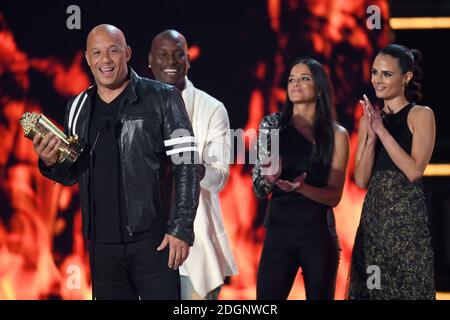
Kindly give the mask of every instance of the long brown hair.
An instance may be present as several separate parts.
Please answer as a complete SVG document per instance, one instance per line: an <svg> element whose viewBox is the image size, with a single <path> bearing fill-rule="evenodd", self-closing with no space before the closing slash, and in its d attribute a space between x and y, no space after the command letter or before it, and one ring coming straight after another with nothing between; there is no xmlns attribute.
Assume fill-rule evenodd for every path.
<svg viewBox="0 0 450 320"><path fill-rule="evenodd" d="M323 66L317 61L311 58L302 58L295 61L291 66L290 71L296 64L304 64L310 68L318 97L317 100L314 124L314 129L315 151L313 155L313 160L322 163L327 166L331 164L334 150L334 124L335 122L333 108L333 94L331 82ZM283 126L289 125L292 119L294 105L287 97L286 103L283 109Z"/></svg>

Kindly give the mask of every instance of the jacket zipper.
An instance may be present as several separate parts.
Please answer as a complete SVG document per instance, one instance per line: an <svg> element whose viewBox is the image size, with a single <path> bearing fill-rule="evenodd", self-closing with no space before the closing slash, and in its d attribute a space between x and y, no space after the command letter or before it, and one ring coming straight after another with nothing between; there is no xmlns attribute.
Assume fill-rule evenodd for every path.
<svg viewBox="0 0 450 320"><path fill-rule="evenodd" d="M124 195L123 196L125 204L124 206L126 211L126 215L128 220L128 225L126 225L126 228L130 237L132 237L134 233L134 225L132 221L131 216L129 212L128 201L128 194L126 188L126 171L122 161L123 155L123 151L122 146L123 148L122 140L121 131L122 133L123 124L126 122L124 121L120 127L119 137L118 141L119 153L119 160L122 171L121 174L122 186ZM123 102L120 106L120 108L118 114L118 122L121 122L121 115L123 107L124 106L126 102Z"/></svg>

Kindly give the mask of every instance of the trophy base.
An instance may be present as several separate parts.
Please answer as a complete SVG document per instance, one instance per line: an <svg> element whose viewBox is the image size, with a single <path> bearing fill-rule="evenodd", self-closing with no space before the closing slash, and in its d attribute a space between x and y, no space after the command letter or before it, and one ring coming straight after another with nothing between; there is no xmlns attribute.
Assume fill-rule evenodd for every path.
<svg viewBox="0 0 450 320"><path fill-rule="evenodd" d="M74 142L70 143L68 147L63 149L59 149L60 153L58 160L58 163L62 166L66 168L68 168L72 166L75 161L79 158L84 149L84 144L81 143L81 141L76 141L78 142Z"/></svg>

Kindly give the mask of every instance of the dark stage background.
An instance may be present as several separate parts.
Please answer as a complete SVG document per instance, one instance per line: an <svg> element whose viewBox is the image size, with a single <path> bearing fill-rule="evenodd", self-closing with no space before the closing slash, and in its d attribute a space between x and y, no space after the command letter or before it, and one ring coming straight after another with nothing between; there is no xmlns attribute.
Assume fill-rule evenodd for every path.
<svg viewBox="0 0 450 320"><path fill-rule="evenodd" d="M285 100L284 89L290 64L299 56L312 56L325 64L331 76L335 90L337 114L340 122L351 132L352 157L356 146L355 131L361 112L357 102L364 92L373 98L370 77L371 62L379 49L390 42L396 42L423 51L423 104L431 106L435 112L437 124L437 138L432 163L450 163L450 134L448 101L450 61L448 57L450 29L414 30L390 30L388 21L390 16L450 16L450 1L404 1L324 0L308 1L278 0L256 1L99 1L0 1L0 289L0 299L90 299L88 259L81 235L78 191L76 187L62 187L40 176L30 141L25 139L17 122L24 111L41 111L60 125L63 121L65 103L69 97L83 91L91 82L83 54L86 36L91 28L102 23L111 23L123 30L134 52L130 64L140 75L151 77L147 67L147 55L152 37L167 28L176 29L185 35L189 43L192 60L189 76L196 86L224 102L233 128L255 129L263 115L279 110ZM231 165L231 175L227 186L221 194L221 203L226 227L241 274L230 279L221 294L222 299L254 299L257 267L264 234L262 223L266 203L255 199L251 189L250 165ZM444 176L429 175L424 178L429 202L436 259L436 283L438 291L450 291L450 180L448 171ZM351 251L365 192L354 185L351 177L353 166L352 160L343 199L336 211L337 225L342 251L335 298L343 299ZM81 30L69 30L66 25L67 7L74 4L81 9ZM368 5L378 5L381 13L381 29L370 30L366 25ZM303 285L300 275L289 298L304 299ZM247 147L255 141L250 137Z"/></svg>

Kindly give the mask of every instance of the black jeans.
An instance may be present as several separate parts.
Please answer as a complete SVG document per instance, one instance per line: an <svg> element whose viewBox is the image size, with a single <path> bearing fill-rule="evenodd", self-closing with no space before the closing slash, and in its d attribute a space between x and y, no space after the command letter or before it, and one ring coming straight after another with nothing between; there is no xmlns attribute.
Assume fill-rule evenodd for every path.
<svg viewBox="0 0 450 320"><path fill-rule="evenodd" d="M339 245L334 223L334 216L332 210L318 211L308 208L308 212L296 211L296 215L304 215L302 224L295 223L291 226L268 225L267 232L259 265L257 280L257 299L266 300L282 300L287 299L293 284L299 268L301 267L305 286L306 298L311 300L324 299L334 299L335 285L339 260ZM289 208L284 204L272 204L271 214L280 214L289 215Z"/></svg>
<svg viewBox="0 0 450 320"><path fill-rule="evenodd" d="M168 263L169 245L162 251L157 251L156 249L162 241L162 236L153 236L139 241L121 244L110 244L94 243L94 249L93 274L96 299L101 300L138 300L136 299L148 300L152 299L159 300L176 300L180 299L180 283L178 270L173 270L168 268Z"/></svg>

